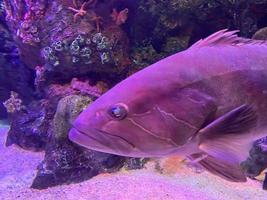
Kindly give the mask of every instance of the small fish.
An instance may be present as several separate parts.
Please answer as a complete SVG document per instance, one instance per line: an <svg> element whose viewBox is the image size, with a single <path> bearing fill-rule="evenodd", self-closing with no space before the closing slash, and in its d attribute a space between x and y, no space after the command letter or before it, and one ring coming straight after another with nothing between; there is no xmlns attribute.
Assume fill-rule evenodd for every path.
<svg viewBox="0 0 267 200"><path fill-rule="evenodd" d="M240 166L240 162L246 159L253 141L267 133L267 42L241 38L236 35L237 31L221 30L204 39L199 41L186 50L166 58L134 74L118 84L99 98L80 114L73 124L73 128L69 131L69 139L74 142L89 149L123 156L138 157L159 157L173 155L180 155L187 156L212 173L230 181L239 182L246 182L246 177Z"/></svg>

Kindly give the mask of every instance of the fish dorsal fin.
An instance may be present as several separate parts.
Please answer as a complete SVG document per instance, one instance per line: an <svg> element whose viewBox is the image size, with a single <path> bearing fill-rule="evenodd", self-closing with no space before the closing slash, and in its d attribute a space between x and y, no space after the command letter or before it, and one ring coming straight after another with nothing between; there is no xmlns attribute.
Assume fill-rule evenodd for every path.
<svg viewBox="0 0 267 200"><path fill-rule="evenodd" d="M204 39L202 39L197 42L190 47L193 48L197 48L209 46L213 46L228 45L237 46L249 44L254 45L266 45L267 47L267 41L263 40L256 40L245 38L237 37L239 36L235 33L239 32L238 30L230 31L227 30L229 29L225 29L218 31Z"/></svg>

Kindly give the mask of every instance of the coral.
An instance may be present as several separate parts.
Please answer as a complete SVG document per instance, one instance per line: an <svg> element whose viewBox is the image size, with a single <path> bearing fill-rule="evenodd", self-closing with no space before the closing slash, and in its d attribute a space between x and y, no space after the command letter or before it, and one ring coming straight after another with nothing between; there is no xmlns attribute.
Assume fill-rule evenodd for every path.
<svg viewBox="0 0 267 200"><path fill-rule="evenodd" d="M131 51L139 54L139 48L153 48L157 55L150 58L152 59L146 58L137 63L146 63L150 64L158 60L157 57L165 57L179 51L183 50L198 40L216 31L224 28L228 28L232 30L240 30L240 35L244 37L251 37L259 27L267 26L266 19L266 11L267 0L252 1L247 1L243 0L237 1L220 0L216 1L212 0L173 0L169 1L161 0L143 0L139 1L134 19L131 25L130 37L134 45ZM181 41L185 41L183 45L178 41L176 49L170 40L176 38ZM138 56L140 59L140 56L132 52L132 58Z"/></svg>
<svg viewBox="0 0 267 200"><path fill-rule="evenodd" d="M10 91L16 91L24 102L29 102L32 98L33 92L31 84L32 75L31 70L29 70L25 64L21 62L21 58L19 56L17 45L13 39L12 32L8 28L7 24L5 20L5 13L2 7L2 1L1 0L0 9L0 118L7 117L7 113L5 108L2 102L9 98L10 94Z"/></svg>
<svg viewBox="0 0 267 200"><path fill-rule="evenodd" d="M121 25L125 23L128 18L128 14L129 10L128 8L123 9L122 11L118 12L116 8L113 8L111 15L112 20L117 24L115 25Z"/></svg>
<svg viewBox="0 0 267 200"><path fill-rule="evenodd" d="M70 84L71 88L75 90L81 92L79 93L91 96L98 97L102 95L107 89L107 85L106 84L102 82L97 82L99 83L95 86L90 85L90 81L89 80L83 81L78 80L77 78L73 78Z"/></svg>
<svg viewBox="0 0 267 200"><path fill-rule="evenodd" d="M35 89L39 92L41 92L42 89L45 84L45 68L41 66L36 66L35 71L35 76L34 83Z"/></svg>
<svg viewBox="0 0 267 200"><path fill-rule="evenodd" d="M35 69L36 66L44 66L49 73L48 78L56 74L57 77L64 79L71 79L74 71L78 77L92 72L116 72L122 69L124 61L128 57L127 52L128 39L121 27L111 27L113 23L109 15L109 3L95 0L85 1L61 1L57 0L50 3L46 0L39 0L34 2L28 1L17 2L6 0L7 17L9 28L14 32L16 41L19 45L19 49L23 60L30 68ZM75 43L71 44L79 35L90 39L96 34L100 33L108 39L112 49L103 51L105 44L96 45L92 43L91 45L84 45L84 49ZM114 38L118 39L123 45L116 45L112 42ZM32 55L32 59L27 59L28 55ZM72 48L72 52L65 48ZM74 20L72 13L74 11Z"/></svg>
<svg viewBox="0 0 267 200"><path fill-rule="evenodd" d="M6 108L8 113L14 113L22 110L26 108L25 107L22 102L22 100L18 97L18 93L17 93L13 91L11 91L10 98L3 103L5 107Z"/></svg>
<svg viewBox="0 0 267 200"><path fill-rule="evenodd" d="M48 70L52 70L53 68L51 66L55 67L59 65L60 64L59 59L55 54L56 54L54 49L53 49L50 47L45 47L42 51L42 55L46 61L47 61L48 65L45 65L47 69Z"/></svg>
<svg viewBox="0 0 267 200"><path fill-rule="evenodd" d="M21 2L15 2L15 7L18 8L22 9L21 11L17 13L13 8L12 10L12 5L10 2L6 1L5 2L7 13L7 19L13 23L16 23L16 20L21 20L21 21L18 25L16 33L16 37L20 38L23 44L35 45L41 42L39 35L38 20L42 19L44 15L46 5L43 1L35 2L29 1L25 1L25 5Z"/></svg>
<svg viewBox="0 0 267 200"><path fill-rule="evenodd" d="M102 65L107 64L112 64L114 59L112 54L113 46L113 42L106 36L101 33L97 33L90 35L78 35L72 40L67 40L54 42L51 46L48 46L42 49L42 53L41 54L45 61L45 69L49 71L55 71L59 70L59 66L62 66L63 61L61 60L66 58L71 57L71 62L74 64L79 64L90 65L96 62L96 59L98 59Z"/></svg>

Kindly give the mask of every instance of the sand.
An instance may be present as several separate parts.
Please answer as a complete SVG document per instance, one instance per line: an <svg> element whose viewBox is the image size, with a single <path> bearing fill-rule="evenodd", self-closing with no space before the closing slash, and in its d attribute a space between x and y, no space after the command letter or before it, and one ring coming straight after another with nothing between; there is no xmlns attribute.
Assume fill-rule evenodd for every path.
<svg viewBox="0 0 267 200"><path fill-rule="evenodd" d="M267 191L261 190L261 183L250 180L245 183L231 183L212 175L207 172L197 173L191 168L189 168L180 162L178 158L169 158L161 160L161 165L164 169L161 174L155 168L155 162L151 162L147 164L146 169L129 171L123 170L113 174L102 174L82 183L58 186L44 190L39 190L29 189L36 172L36 167L43 157L43 153L36 153L25 151L15 146L8 147L4 147L4 143L7 127L0 127L0 200L93 200L196 200L266 200L267 198Z"/></svg>

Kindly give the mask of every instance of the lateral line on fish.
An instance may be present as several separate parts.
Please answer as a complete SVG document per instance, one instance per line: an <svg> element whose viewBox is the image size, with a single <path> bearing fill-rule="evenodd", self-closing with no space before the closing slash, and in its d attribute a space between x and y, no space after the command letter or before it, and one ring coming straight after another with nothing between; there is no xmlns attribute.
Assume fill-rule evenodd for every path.
<svg viewBox="0 0 267 200"><path fill-rule="evenodd" d="M136 117L140 116L144 116L151 113L151 110L148 111L143 113L137 114L133 114L132 116Z"/></svg>
<svg viewBox="0 0 267 200"><path fill-rule="evenodd" d="M163 137L161 137L157 135L149 130L145 128L132 119L130 118L127 119L129 120L136 126L149 134L157 138L164 140L173 144L177 146L177 144L173 141L170 139Z"/></svg>
<svg viewBox="0 0 267 200"><path fill-rule="evenodd" d="M191 128L196 129L194 130L198 130L199 129L188 122L184 121L184 120L176 118L172 113L169 113L159 108L159 106L154 107L161 113L165 115L169 116L173 119L179 123L180 122L190 127Z"/></svg>
<svg viewBox="0 0 267 200"><path fill-rule="evenodd" d="M194 103L200 104L200 101L194 100L193 98L189 97L188 96L188 100L189 100Z"/></svg>

